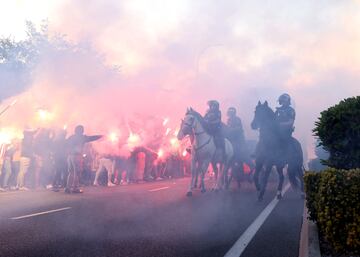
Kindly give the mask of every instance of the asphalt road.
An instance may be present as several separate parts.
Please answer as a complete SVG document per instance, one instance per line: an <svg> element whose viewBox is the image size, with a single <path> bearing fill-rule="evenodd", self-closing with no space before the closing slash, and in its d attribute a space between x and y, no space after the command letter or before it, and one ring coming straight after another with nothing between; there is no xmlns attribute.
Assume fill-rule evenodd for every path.
<svg viewBox="0 0 360 257"><path fill-rule="evenodd" d="M87 187L84 194L70 195L48 191L14 192L0 193L0 257L20 256L25 257L60 256L68 257L115 256L193 256L199 257L224 256L233 246L239 238L245 238L244 233L254 222L275 197L274 184L270 184L263 202L257 202L254 186L245 182L240 190L235 187L230 190L217 193L209 191L203 195L197 190L192 198L187 198L185 194L188 184L188 178L182 179L108 188L104 187ZM303 206L299 193L289 189L282 200L275 203L275 208L255 232L241 256L272 257L294 257L298 255Z"/></svg>

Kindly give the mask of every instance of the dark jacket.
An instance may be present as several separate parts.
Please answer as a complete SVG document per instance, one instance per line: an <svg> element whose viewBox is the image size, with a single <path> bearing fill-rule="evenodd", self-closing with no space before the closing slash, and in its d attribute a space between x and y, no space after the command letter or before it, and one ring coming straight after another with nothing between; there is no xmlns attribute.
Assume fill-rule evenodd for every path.
<svg viewBox="0 0 360 257"><path fill-rule="evenodd" d="M236 116L228 118L227 123L227 125L230 129L230 131L229 131L231 139L242 142L245 141L244 137L244 133L242 123L240 118Z"/></svg>
<svg viewBox="0 0 360 257"><path fill-rule="evenodd" d="M69 150L69 154L73 155L82 154L83 154L83 148L85 144L90 142L95 141L101 138L103 136L98 135L94 136L80 135L75 135L77 134L70 136L67 140L67 145Z"/></svg>
<svg viewBox="0 0 360 257"><path fill-rule="evenodd" d="M211 134L215 134L219 132L220 132L222 126L221 119L221 111L219 110L216 111L208 110L204 118L205 124L206 122L207 129Z"/></svg>

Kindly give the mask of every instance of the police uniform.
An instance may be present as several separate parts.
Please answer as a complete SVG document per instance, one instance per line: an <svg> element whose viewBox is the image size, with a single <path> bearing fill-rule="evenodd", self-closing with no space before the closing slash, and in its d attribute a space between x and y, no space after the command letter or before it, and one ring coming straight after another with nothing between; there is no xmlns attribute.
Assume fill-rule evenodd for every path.
<svg viewBox="0 0 360 257"><path fill-rule="evenodd" d="M283 123L291 121L294 121L295 119L296 114L294 109L290 106L284 106L286 105L279 107L278 107L275 113L276 117L276 120L279 122L280 126L280 135L282 139L288 141L290 138L294 130L293 123L288 125L284 125Z"/></svg>
<svg viewBox="0 0 360 257"><path fill-rule="evenodd" d="M224 137L222 133L222 117L220 109L219 111L219 106L218 102L213 100L214 101L209 101L208 104L210 107L206 113L204 119L205 122L207 126L207 130L213 137L214 135L214 140L216 147L222 151L224 155L225 153L225 141ZM211 106L215 106L215 108L211 108Z"/></svg>
<svg viewBox="0 0 360 257"><path fill-rule="evenodd" d="M209 131L209 133L215 135L219 133L221 129L221 112L220 110L216 110L216 111L209 109L211 110L208 110L204 118L205 122L207 123L207 127Z"/></svg>
<svg viewBox="0 0 360 257"><path fill-rule="evenodd" d="M234 116L229 117L227 121L227 124L232 130L236 131L237 139L243 141L244 139L244 132L241 120L238 116L234 115Z"/></svg>

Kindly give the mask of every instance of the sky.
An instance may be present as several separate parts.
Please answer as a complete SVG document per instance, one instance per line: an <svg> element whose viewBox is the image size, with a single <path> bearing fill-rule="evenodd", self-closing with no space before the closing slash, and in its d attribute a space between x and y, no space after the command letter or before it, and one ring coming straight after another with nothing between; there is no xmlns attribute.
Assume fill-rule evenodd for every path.
<svg viewBox="0 0 360 257"><path fill-rule="evenodd" d="M297 115L295 136L300 139L306 152L312 158L314 141L311 131L320 112L345 98L360 94L360 2L327 0L281 1L197 0L128 0L124 1L108 0L11 0L0 0L2 11L0 18L0 35L21 39L25 37L24 28L25 20L30 20L39 25L43 19L48 19L51 32L64 34L73 42L88 43L104 55L106 64L120 66L120 78L109 81L96 69L90 69L89 75L84 72L72 73L73 81L90 80L102 86L85 92L76 82L72 83L70 92L58 84L59 79L49 75L46 68L39 72L29 92L38 92L46 100L43 92L54 90L65 98L72 94L81 92L82 97L76 113L81 113L95 101L100 106L98 116L102 116L95 121L115 128L117 123L112 121L127 112L154 114L164 117L170 116L177 124L188 106L192 106L201 112L205 112L207 99L219 99L224 114L229 106L236 106L243 121L246 134L249 138L256 138L258 134L249 128L257 100L267 100L274 109L278 96L284 92L291 94ZM82 121L91 128L97 128L93 119L87 118ZM119 104L107 104L109 99L113 102L118 100ZM72 111L64 105L60 105L67 112ZM113 110L119 108L123 111Z"/></svg>

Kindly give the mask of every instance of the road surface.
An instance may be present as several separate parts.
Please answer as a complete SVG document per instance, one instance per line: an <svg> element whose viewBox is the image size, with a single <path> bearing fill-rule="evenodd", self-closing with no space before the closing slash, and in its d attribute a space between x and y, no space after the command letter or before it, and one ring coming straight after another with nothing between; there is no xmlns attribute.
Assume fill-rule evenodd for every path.
<svg viewBox="0 0 360 257"><path fill-rule="evenodd" d="M109 188L105 187L86 187L84 194L68 195L61 192L57 193L50 191L10 192L0 193L0 257L20 256L24 257L61 256L67 257L116 256L152 256L161 257L192 256L197 257L226 256L256 257L294 257L298 256L303 204L299 193L289 189L281 201L273 200L275 196L275 183L270 183L263 202L257 202L256 193L252 184L244 183L240 190L234 186L231 190L218 193L209 191L202 195L198 190L191 199L185 196L189 178L179 179Z"/></svg>

